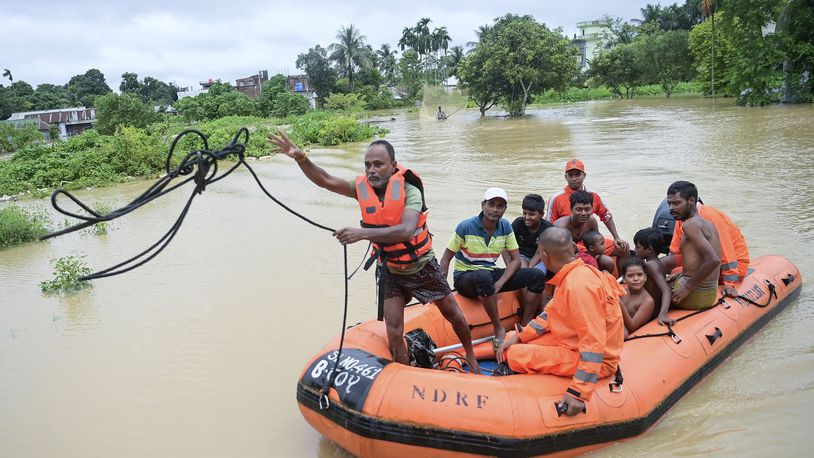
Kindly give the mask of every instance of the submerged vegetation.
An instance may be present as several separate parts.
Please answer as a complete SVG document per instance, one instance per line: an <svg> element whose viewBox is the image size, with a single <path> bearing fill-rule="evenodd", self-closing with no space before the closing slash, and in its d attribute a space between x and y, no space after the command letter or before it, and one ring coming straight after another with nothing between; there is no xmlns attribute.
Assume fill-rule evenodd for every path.
<svg viewBox="0 0 814 458"><path fill-rule="evenodd" d="M92 273L92 269L86 265L84 254L75 254L51 260L51 263L54 268L53 279L41 282L40 286L43 292L52 293L77 291L91 286L90 282L86 280L80 280L81 277L88 275Z"/></svg>
<svg viewBox="0 0 814 458"><path fill-rule="evenodd" d="M0 210L0 249L37 240L40 236L44 235L50 231L50 220L44 210L30 210L24 209L16 205L10 205Z"/></svg>

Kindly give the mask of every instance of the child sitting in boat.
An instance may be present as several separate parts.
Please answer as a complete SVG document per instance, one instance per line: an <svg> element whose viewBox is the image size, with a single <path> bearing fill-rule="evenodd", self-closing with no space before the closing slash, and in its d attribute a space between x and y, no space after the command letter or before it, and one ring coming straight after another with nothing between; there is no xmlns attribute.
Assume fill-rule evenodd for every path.
<svg viewBox="0 0 814 458"><path fill-rule="evenodd" d="M616 264L613 258L605 254L605 239L603 235L596 231L589 231L583 235L583 242L586 249L587 253L595 258L598 268L611 274L614 278L618 277L617 272Z"/></svg>
<svg viewBox="0 0 814 458"><path fill-rule="evenodd" d="M667 313L670 303L670 289L665 276L675 267L665 263L666 258L659 259L658 255L663 248L664 240L660 230L650 227L639 231L634 235L634 244L636 255L644 260L647 277L644 287L655 301L659 323L672 325L676 321L667 317Z"/></svg>
<svg viewBox="0 0 814 458"><path fill-rule="evenodd" d="M645 290L644 286L647 280L648 276L645 270L645 263L640 257L633 257L626 260L622 267L621 272L629 293L621 298L621 307L623 319L625 327L625 337L634 332L650 320L655 310L655 303L652 296Z"/></svg>

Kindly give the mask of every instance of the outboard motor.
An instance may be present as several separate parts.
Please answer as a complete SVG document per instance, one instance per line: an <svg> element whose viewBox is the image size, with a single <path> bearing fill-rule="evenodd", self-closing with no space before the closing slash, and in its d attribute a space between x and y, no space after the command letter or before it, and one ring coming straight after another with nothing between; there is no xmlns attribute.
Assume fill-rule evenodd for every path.
<svg viewBox="0 0 814 458"><path fill-rule="evenodd" d="M655 213L652 227L657 228L662 233L664 244L662 254L668 254L675 226L675 220L669 211L669 207L667 203L667 199L665 198L658 207Z"/></svg>

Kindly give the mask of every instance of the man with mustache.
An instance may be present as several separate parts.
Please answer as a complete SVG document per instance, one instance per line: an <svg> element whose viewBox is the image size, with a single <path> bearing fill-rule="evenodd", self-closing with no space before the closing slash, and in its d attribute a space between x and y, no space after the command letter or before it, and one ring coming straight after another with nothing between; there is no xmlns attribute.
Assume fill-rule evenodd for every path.
<svg viewBox="0 0 814 458"><path fill-rule="evenodd" d="M671 303L673 307L683 309L702 309L710 307L716 302L721 258L721 247L718 233L714 224L700 216L697 209L698 192L694 184L686 181L677 181L670 185L667 192L667 197L670 213L676 220L682 222L683 232L680 241L680 249L683 256L683 272L672 284Z"/></svg>
<svg viewBox="0 0 814 458"><path fill-rule="evenodd" d="M398 168L393 146L385 140L376 140L369 145L364 156L365 175L349 180L334 177L308 159L307 154L299 148L282 132L269 136L269 140L277 149L295 160L307 178L319 186L341 195L354 198L358 201L362 215L362 228L345 227L335 231L334 236L344 245L363 240L372 241L375 250L374 254L385 267L381 271L379 288L384 292L384 316L390 348L394 361L409 365L408 349L403 336L405 304L413 297L423 303L433 302L452 325L465 350L470 367L475 374L480 372L474 355L469 328L432 251L432 239L426 224L426 209L422 180L409 168Z"/></svg>

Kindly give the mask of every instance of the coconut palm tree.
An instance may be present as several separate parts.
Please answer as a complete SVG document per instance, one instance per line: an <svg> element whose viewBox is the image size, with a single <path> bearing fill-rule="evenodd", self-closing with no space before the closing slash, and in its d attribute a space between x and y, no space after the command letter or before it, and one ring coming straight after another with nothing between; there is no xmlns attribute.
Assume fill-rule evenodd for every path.
<svg viewBox="0 0 814 458"><path fill-rule="evenodd" d="M4 69L3 74L2 72L2 77L7 78L10 80L8 81L13 81L13 77L9 69Z"/></svg>
<svg viewBox="0 0 814 458"><path fill-rule="evenodd" d="M379 69L382 73L387 81L391 85L395 83L396 55L396 51L391 49L389 44L382 44L379 50L375 52L378 57L379 63Z"/></svg>
<svg viewBox="0 0 814 458"><path fill-rule="evenodd" d="M354 67L366 68L370 67L371 63L365 44L366 37L360 34L359 30L351 24L348 27L342 26L337 32L335 38L339 41L330 45L328 49L331 52L330 59L338 63L344 75L348 77L350 89L353 90L353 77Z"/></svg>
<svg viewBox="0 0 814 458"><path fill-rule="evenodd" d="M454 46L450 48L449 59L449 65L448 76L457 76L458 67L463 59L465 55L462 46Z"/></svg>
<svg viewBox="0 0 814 458"><path fill-rule="evenodd" d="M711 21L711 88L713 107L715 109L715 84L714 73L715 51L715 25L714 20L715 14L715 0L702 0L701 5L701 10L705 17L709 17Z"/></svg>
<svg viewBox="0 0 814 458"><path fill-rule="evenodd" d="M478 43L482 41L484 37L490 33L493 28L491 25L486 24L478 27L474 32L475 32L478 41L472 42L467 42L466 45L468 47L475 47Z"/></svg>

